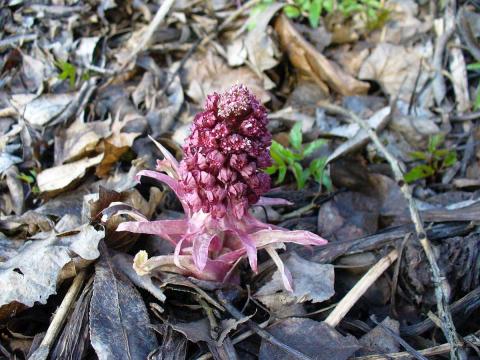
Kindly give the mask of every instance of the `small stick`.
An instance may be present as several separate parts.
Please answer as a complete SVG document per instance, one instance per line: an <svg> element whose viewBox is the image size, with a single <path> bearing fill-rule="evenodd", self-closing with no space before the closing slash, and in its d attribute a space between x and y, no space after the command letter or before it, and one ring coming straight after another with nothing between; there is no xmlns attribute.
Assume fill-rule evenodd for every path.
<svg viewBox="0 0 480 360"><path fill-rule="evenodd" d="M156 13L154 17L150 23L140 42L124 63L121 69L124 69L135 57L140 51L144 50L150 41L153 35L163 21L170 9L174 3L174 0L165 0L159 8Z"/></svg>
<svg viewBox="0 0 480 360"><path fill-rule="evenodd" d="M398 251L395 249L376 263L355 285L343 298L325 320L325 322L332 327L336 327L339 323L353 306L370 287L386 270L398 257Z"/></svg>
<svg viewBox="0 0 480 360"><path fill-rule="evenodd" d="M408 353L418 360L429 360L424 356L422 355L390 328L382 323L380 323L376 320L374 315L372 315L371 319L375 324L379 326L398 342Z"/></svg>
<svg viewBox="0 0 480 360"><path fill-rule="evenodd" d="M247 330L247 331L241 334L232 340L232 344L235 345L243 341L252 335L256 333L255 332L251 330ZM204 354L197 359L198 360L207 360L213 357L213 356L210 352ZM270 320L268 320L264 322L257 325L263 329L270 323Z"/></svg>
<svg viewBox="0 0 480 360"><path fill-rule="evenodd" d="M82 286L86 276L86 272L83 270L77 274L62 302L58 308L42 341L37 350L30 356L29 360L43 360L47 359L51 347L54 343L57 336L61 329L63 324L67 317L68 313Z"/></svg>
<svg viewBox="0 0 480 360"><path fill-rule="evenodd" d="M433 283L435 287L435 294L439 316L442 322L442 329L445 336L451 346L451 358L457 360L462 358L461 343L455 328L449 308L450 286L447 280L443 275L438 265L431 243L427 237L421 217L413 196L411 188L404 180L401 164L390 152L379 138L376 132L369 127L367 123L352 112L338 106L322 101L319 105L328 111L345 116L349 121L358 125L366 131L378 151L382 153L389 164L400 189L408 203L411 219L414 225L418 240L422 247L429 262L432 273Z"/></svg>
<svg viewBox="0 0 480 360"><path fill-rule="evenodd" d="M397 352L393 353L378 355L369 355L365 356L355 357L355 360L384 360L403 359L407 359L413 357L407 352ZM451 347L449 343L445 343L440 345L425 349L419 350L418 351L421 355L428 356L432 356L445 354L451 351ZM471 334L464 338L465 342L471 343L471 344L476 346L480 346L480 337L476 334Z"/></svg>
<svg viewBox="0 0 480 360"><path fill-rule="evenodd" d="M250 329L265 340L274 345L278 347L289 354L299 359L306 360L312 360L310 357L280 341L278 339L262 328L252 320L247 320L245 323ZM244 315L237 310L227 299L221 290L218 290L216 293L218 298L220 302L227 310L232 316L238 320L243 319Z"/></svg>

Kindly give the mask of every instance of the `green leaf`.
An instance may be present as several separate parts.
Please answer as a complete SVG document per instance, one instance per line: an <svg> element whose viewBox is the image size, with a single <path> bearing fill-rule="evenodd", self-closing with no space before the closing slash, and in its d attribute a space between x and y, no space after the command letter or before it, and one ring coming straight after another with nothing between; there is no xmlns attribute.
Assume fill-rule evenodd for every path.
<svg viewBox="0 0 480 360"><path fill-rule="evenodd" d="M312 161L309 168L311 173L313 176L316 182L321 183L324 176L327 158L328 157L322 157Z"/></svg>
<svg viewBox="0 0 480 360"><path fill-rule="evenodd" d="M303 137L302 136L302 124L298 121L293 127L290 132L289 135L289 141L293 148L299 151L301 150Z"/></svg>
<svg viewBox="0 0 480 360"><path fill-rule="evenodd" d="M418 151L414 151L409 154L412 159L415 160L425 160L425 162L428 158L428 154L424 152Z"/></svg>
<svg viewBox="0 0 480 360"><path fill-rule="evenodd" d="M336 0L324 0L323 3L323 7L327 13L331 13L333 12L335 3L333 2Z"/></svg>
<svg viewBox="0 0 480 360"><path fill-rule="evenodd" d="M435 135L434 135L429 138L428 149L429 152L432 153L444 142L445 136L442 134L437 134Z"/></svg>
<svg viewBox="0 0 480 360"><path fill-rule="evenodd" d="M312 28L317 28L319 24L319 20L322 9L322 1L324 0L313 0L310 7L309 17L309 21Z"/></svg>
<svg viewBox="0 0 480 360"><path fill-rule="evenodd" d="M270 149L270 153L274 162L280 166L281 165L285 165L285 162L283 154L285 149L282 145L275 141L272 141L272 143Z"/></svg>
<svg viewBox="0 0 480 360"><path fill-rule="evenodd" d="M269 5L269 1L263 1L257 5L251 10L250 15L247 21L247 28L250 32L252 30L256 27L257 19L258 15L267 9Z"/></svg>
<svg viewBox="0 0 480 360"><path fill-rule="evenodd" d="M433 168L431 166L427 165L418 165L410 170L409 172L404 175L404 180L408 183L414 182L414 181L432 176L435 172Z"/></svg>
<svg viewBox="0 0 480 360"><path fill-rule="evenodd" d="M306 146L304 151L303 153L304 157L306 157L313 153L316 150L320 148L326 144L326 141L322 139L318 139L310 143Z"/></svg>
<svg viewBox="0 0 480 360"><path fill-rule="evenodd" d="M296 6L290 5L288 5L284 7L284 12L287 17L292 18L296 18L300 16L301 15L301 11Z"/></svg>
<svg viewBox="0 0 480 360"><path fill-rule="evenodd" d="M450 167L454 165L457 161L457 155L455 151L450 151L445 157L443 162L443 166L446 167Z"/></svg>
<svg viewBox="0 0 480 360"><path fill-rule="evenodd" d="M21 173L17 175L17 178L23 181L28 184L31 184L35 182L35 178L24 173Z"/></svg>
<svg viewBox="0 0 480 360"><path fill-rule="evenodd" d="M311 5L311 1L309 0L302 0L301 2L301 6L300 6L302 11L309 12L310 10Z"/></svg>
<svg viewBox="0 0 480 360"><path fill-rule="evenodd" d="M285 166L278 168L279 172L278 177L276 183L278 185L283 183L284 182L287 170L287 167Z"/></svg>
<svg viewBox="0 0 480 360"><path fill-rule="evenodd" d="M61 72L59 75L59 79L64 80L69 79L70 87L74 87L75 86L76 74L76 67L70 63L66 61L57 61L55 64L59 69Z"/></svg>
<svg viewBox="0 0 480 360"><path fill-rule="evenodd" d="M295 179L297 184L297 188L299 189L303 189L305 185L305 180L303 176L303 169L300 163L296 162L295 161L292 165L292 170L294 174Z"/></svg>
<svg viewBox="0 0 480 360"><path fill-rule="evenodd" d="M447 149L436 149L438 150L434 150L432 154L436 159L441 159L448 155L448 153L451 151Z"/></svg>
<svg viewBox="0 0 480 360"><path fill-rule="evenodd" d="M480 84L477 89L477 93L474 103L474 110L479 110L480 108Z"/></svg>
<svg viewBox="0 0 480 360"><path fill-rule="evenodd" d="M276 142L275 145L272 143L271 149L273 148L276 153L287 163L291 163L297 160L302 160L303 158L300 154L296 154L291 150Z"/></svg>
<svg viewBox="0 0 480 360"><path fill-rule="evenodd" d="M322 181L321 179L321 184L324 185L329 192L333 191L333 185L331 180L327 173L323 172Z"/></svg>
<svg viewBox="0 0 480 360"><path fill-rule="evenodd" d="M480 70L480 62L475 63L469 64L467 66L467 70Z"/></svg>
<svg viewBox="0 0 480 360"><path fill-rule="evenodd" d="M268 175L272 175L276 173L278 169L279 168L275 165L273 165L269 167L265 169L264 168L264 172L268 174Z"/></svg>

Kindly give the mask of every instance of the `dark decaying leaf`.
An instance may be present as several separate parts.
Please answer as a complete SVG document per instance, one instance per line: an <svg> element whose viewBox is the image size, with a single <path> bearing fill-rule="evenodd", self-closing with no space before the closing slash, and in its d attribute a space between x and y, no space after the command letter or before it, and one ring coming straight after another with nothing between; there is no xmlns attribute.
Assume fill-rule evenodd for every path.
<svg viewBox="0 0 480 360"><path fill-rule="evenodd" d="M93 277L87 284L83 290L75 304L74 309L59 338L51 354L51 359L60 359L81 360L85 352L88 348L89 328L89 308L92 292Z"/></svg>
<svg viewBox="0 0 480 360"><path fill-rule="evenodd" d="M112 259L118 269L126 276L137 286L142 288L148 291L160 301L164 302L166 298L162 290L158 286L153 283L152 278L148 275L141 276L137 274L132 265L135 259L131 256L123 253L119 253L114 255Z"/></svg>
<svg viewBox="0 0 480 360"><path fill-rule="evenodd" d="M167 325L163 325L164 331L162 331L163 334L162 339L162 343L159 348L149 355L148 360L182 360L186 359L187 339L182 335L175 331L173 331L171 327Z"/></svg>
<svg viewBox="0 0 480 360"><path fill-rule="evenodd" d="M399 345L395 338L388 333L382 326L378 325L366 334L359 339L359 341L363 348L355 355L382 354L392 353L400 351ZM388 317L382 321L382 324L398 334L399 332L399 322Z"/></svg>
<svg viewBox="0 0 480 360"><path fill-rule="evenodd" d="M296 303L300 303L311 300L314 303L325 301L334 295L334 269L332 265L328 264L320 264L303 259L295 253L292 253L285 262L285 265L291 273L293 281L293 293L288 292L284 289L280 272L277 270L272 277L272 279L259 289L255 296L259 300L267 306L272 311L278 310L283 311L283 307L278 307L279 303L292 305Z"/></svg>
<svg viewBox="0 0 480 360"><path fill-rule="evenodd" d="M344 360L350 357L359 347L358 341L352 335L343 336L335 330L324 323L305 318L290 318L287 320L283 321L268 328L268 331L279 340L293 348L299 350L306 355L317 360ZM262 339L259 356L259 360L272 360L277 359L290 360L294 360L294 357L266 341Z"/></svg>
<svg viewBox="0 0 480 360"><path fill-rule="evenodd" d="M91 343L99 359L145 359L151 351L158 346L154 331L149 327L150 322L145 305L139 293L126 277L115 271L113 262L104 254L95 267L95 278L93 288L93 294L90 306L90 335Z"/></svg>
<svg viewBox="0 0 480 360"><path fill-rule="evenodd" d="M236 329L239 324L241 324L250 319L250 317L244 317L238 320L232 319L223 319L217 329L211 329L208 320L204 318L196 321L181 323L180 322L169 324L174 330L184 335L189 340L195 343L202 342L206 342L210 351L211 351L215 358L224 359L236 359L237 356L231 340L228 336L230 332ZM211 332L215 332L218 334L216 339L212 338Z"/></svg>
<svg viewBox="0 0 480 360"><path fill-rule="evenodd" d="M0 264L0 308L15 301L31 307L35 302L46 303L48 297L56 292L57 282L65 265L71 262L75 254L86 260L95 260L99 255L97 247L100 240L104 235L104 231L98 231L88 224L63 236L54 233L56 232L40 233L22 247L11 252L11 257Z"/></svg>

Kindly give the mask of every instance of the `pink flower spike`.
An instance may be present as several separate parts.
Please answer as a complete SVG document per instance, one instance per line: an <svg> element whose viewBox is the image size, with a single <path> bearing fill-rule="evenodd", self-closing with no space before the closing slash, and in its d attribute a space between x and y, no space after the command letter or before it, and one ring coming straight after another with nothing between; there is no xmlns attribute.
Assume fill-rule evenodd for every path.
<svg viewBox="0 0 480 360"><path fill-rule="evenodd" d="M249 213L249 207L255 205L292 205L287 200L262 197L270 188L270 178L263 170L271 164L270 148L271 136L267 128L268 119L266 110L249 90L244 85L236 85L221 94L215 93L207 96L204 111L196 115L184 146L184 159L179 163L160 143L154 142L165 157L158 164L157 171L143 170L136 177L148 176L169 186L177 196L184 209L185 218L181 220L144 221L140 215L133 217L141 221L121 223L116 230L156 235L176 245L172 255L147 258L146 253L141 254L134 265L138 274L145 274L155 270L173 272L205 280L226 281L235 269L236 264L246 256L253 271L257 271L257 253L259 249L265 249L277 265L287 290L292 291L293 287L292 278L275 249L284 247L284 243L291 242L303 245L324 245L326 240L308 231L291 231L259 221ZM122 207L117 206L118 211L122 211Z"/></svg>

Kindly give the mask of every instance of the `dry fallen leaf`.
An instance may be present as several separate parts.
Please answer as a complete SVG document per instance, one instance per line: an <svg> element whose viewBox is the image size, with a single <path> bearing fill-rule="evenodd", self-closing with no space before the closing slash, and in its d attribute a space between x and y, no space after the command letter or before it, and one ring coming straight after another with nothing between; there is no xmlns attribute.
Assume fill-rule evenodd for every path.
<svg viewBox="0 0 480 360"><path fill-rule="evenodd" d="M104 234L103 230L96 230L90 225L86 225L69 235L59 236L54 232L40 233L27 242L21 247L10 253L11 257L0 264L0 308L15 301L30 307L36 302L45 304L49 296L55 293L60 274L65 265L71 262L72 258L77 255L86 260L95 260L99 255L97 247Z"/></svg>
<svg viewBox="0 0 480 360"><path fill-rule="evenodd" d="M268 331L279 340L283 343L291 347L316 360L347 360L359 348L358 341L352 335L344 336L323 322L319 322L306 318L290 318L269 327ZM276 359L293 360L296 358L282 350L282 349L262 339L259 356L259 360L272 360Z"/></svg>
<svg viewBox="0 0 480 360"><path fill-rule="evenodd" d="M11 101L19 116L24 118L28 123L35 127L41 128L45 126L56 117L61 114L76 97L77 93L65 93L63 94L47 94L39 96L28 94L22 94L12 95Z"/></svg>
<svg viewBox="0 0 480 360"><path fill-rule="evenodd" d="M269 23L274 15L284 6L281 2L270 4L264 11L258 13L256 18L250 20L255 22L255 27L249 31L245 38L245 46L250 62L256 73L264 78L264 87L267 89L271 89L275 84L263 72L274 67L279 63L279 60L281 54L276 43L271 35L272 30L269 26Z"/></svg>
<svg viewBox="0 0 480 360"><path fill-rule="evenodd" d="M311 44L307 42L284 15L280 15L275 22L275 29L278 33L281 44L287 53L291 62L300 72L316 81L319 86L327 91L327 86L337 92L343 95L350 95L363 94L367 92L369 88L369 84L358 80L345 72L334 62L328 59L316 50Z"/></svg>
<svg viewBox="0 0 480 360"><path fill-rule="evenodd" d="M116 271L113 262L106 255L102 255L102 259L95 265L95 278L93 288L93 293L90 304L90 337L92 346L100 360L128 358L133 359L146 359L148 354L158 346L154 331L151 328L148 313L140 293L126 277Z"/></svg>
<svg viewBox="0 0 480 360"><path fill-rule="evenodd" d="M97 152L103 152L103 157L95 172L98 177L106 177L113 165L117 163L121 156L129 150L133 144L133 141L141 134L137 132L122 132L122 128L128 123L133 122L114 120L112 127L112 135L101 142L97 148Z"/></svg>
<svg viewBox="0 0 480 360"><path fill-rule="evenodd" d="M284 290L281 273L277 270L273 275L271 280L261 287L255 295L261 302L264 297L278 294L292 298L296 302L301 303L307 301L311 301L315 303L321 302L327 300L335 294L334 287L334 269L332 265L328 264L320 264L303 259L295 253L291 253L285 263L292 276L294 287L293 294Z"/></svg>
<svg viewBox="0 0 480 360"><path fill-rule="evenodd" d="M229 68L220 57L219 57L208 51L207 55L195 56L188 60L185 65L186 77L186 83L188 84L187 95L199 104L203 104L205 97L213 92L221 92L233 85L240 82L247 86L262 102L266 102L270 100L270 96L267 91L263 89L263 81L254 74L251 70L246 67L242 67L234 69Z"/></svg>
<svg viewBox="0 0 480 360"><path fill-rule="evenodd" d="M380 43L373 51L363 64L359 73L359 78L367 80L373 80L378 82L386 94L392 98L397 97L407 102L414 96L422 90L426 82L430 76L428 69L422 65L422 61L427 63L432 54L432 43L422 44L409 48L402 46L385 43ZM422 101L427 105L431 97Z"/></svg>
<svg viewBox="0 0 480 360"><path fill-rule="evenodd" d="M369 141L369 137L365 130L361 129L358 124L350 124L348 125L340 126L330 131L332 135L349 138L346 142L337 147L333 153L327 158L327 163L332 161L337 158L355 150L364 145ZM377 130L382 129L387 123L391 111L391 107L385 107L375 113L367 121L370 128Z"/></svg>
<svg viewBox="0 0 480 360"><path fill-rule="evenodd" d="M45 193L55 194L65 190L75 181L81 178L86 174L86 170L91 167L99 164L105 155L101 154L91 158L85 158L81 160L64 165L53 167L42 171L37 177L37 182L40 192Z"/></svg>
<svg viewBox="0 0 480 360"><path fill-rule="evenodd" d="M97 121L85 123L81 121L76 121L67 129L62 133L55 137L55 165L60 165L64 163L76 160L94 151L97 144L100 140L106 137L110 134L109 125L109 121Z"/></svg>

